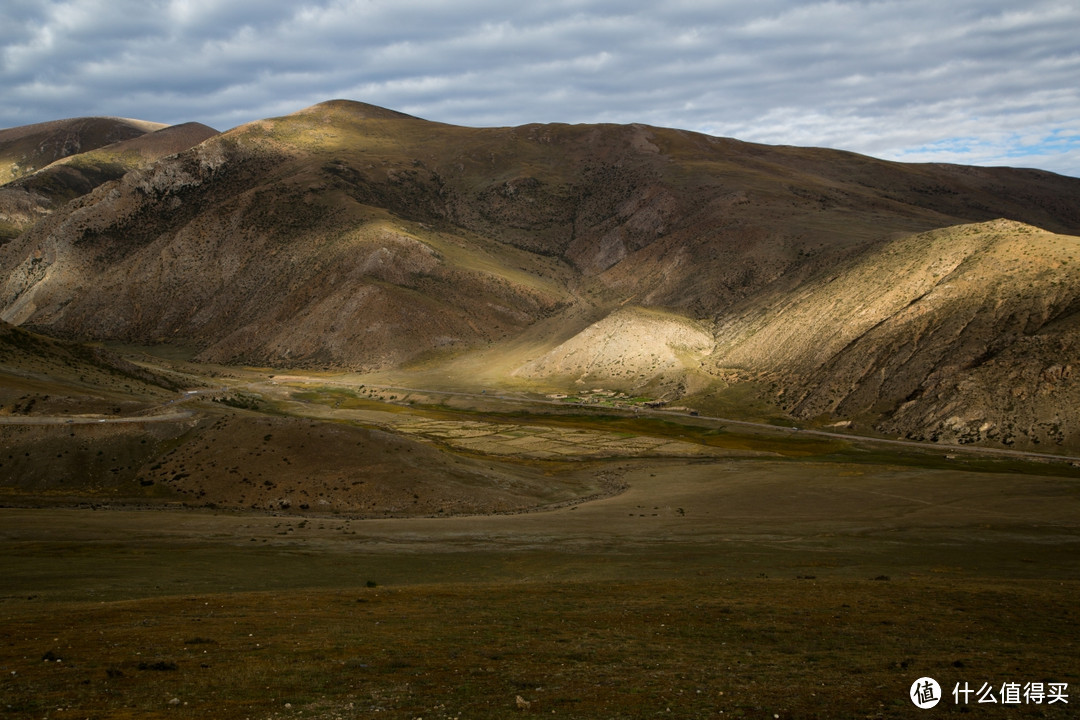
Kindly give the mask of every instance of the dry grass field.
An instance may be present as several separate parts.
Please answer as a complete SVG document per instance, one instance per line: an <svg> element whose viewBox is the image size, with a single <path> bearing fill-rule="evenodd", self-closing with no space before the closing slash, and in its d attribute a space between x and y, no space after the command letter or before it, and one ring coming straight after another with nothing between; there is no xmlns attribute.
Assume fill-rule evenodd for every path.
<svg viewBox="0 0 1080 720"><path fill-rule="evenodd" d="M906 446L648 409L642 397L548 398L523 386L487 392L464 383L439 389L435 374L282 376L268 370L193 365L179 353L153 358L126 350L88 355L56 343L8 356L0 431L0 718L510 718L860 718L927 717L907 697L912 683L925 675L940 681L945 697L934 713L986 717L1068 717L1076 703L956 703L954 687L1038 683L1080 687L1075 600L1080 574L1080 471L1070 461L975 453L960 447ZM163 378L195 390L165 390ZM32 375L45 359L52 375Z"/></svg>
<svg viewBox="0 0 1080 720"><path fill-rule="evenodd" d="M1074 704L957 704L950 693L956 684L1063 683L1077 691L1080 494L1076 469L1069 465L881 448L836 440L706 428L698 418L674 420L540 407L530 416L502 410L497 399L474 398L486 411L376 400L338 387L258 385L262 413L200 400L191 408L220 415L207 426L245 447L257 444L234 434L245 422L312 427L303 438L341 438L333 433L379 432L443 465L401 467L414 485L458 459L495 484L512 476L561 478L569 496L533 512L440 513L431 507L404 518L353 509L206 507L189 498L42 504L0 509L0 718L497 718L534 716L574 718L859 718L926 717L908 698L909 686L923 675L938 679L946 696L934 713L978 717L1068 717ZM537 443L573 448L578 452L552 460L537 452ZM271 467L253 457L243 470ZM214 446L208 429L196 442ZM532 490L534 505L551 502Z"/></svg>
<svg viewBox="0 0 1080 720"><path fill-rule="evenodd" d="M4 717L223 718L503 718L512 717L629 718L924 717L905 697L913 680L928 674L950 689L956 684L1044 679L1075 683L1075 582L1054 589L1039 581L728 579L703 571L703 576L616 580L461 582L368 588L359 583L334 589L295 589L240 593L192 593L138 600L5 602ZM949 697L936 713L951 716L968 710L971 717L1071 717L1069 705L955 706Z"/></svg>
<svg viewBox="0 0 1080 720"><path fill-rule="evenodd" d="M534 125L494 129L454 127L355 102L332 101L221 133L194 124L164 129L117 119L67 121L0 132L0 474L0 719L151 718L253 720L364 718L744 718L1071 717L1080 703L1080 373L1080 180L1031 170L891 163L840 151L759 145L646 125ZM912 683L927 676L940 682L941 704L926 712L911 702Z"/></svg>

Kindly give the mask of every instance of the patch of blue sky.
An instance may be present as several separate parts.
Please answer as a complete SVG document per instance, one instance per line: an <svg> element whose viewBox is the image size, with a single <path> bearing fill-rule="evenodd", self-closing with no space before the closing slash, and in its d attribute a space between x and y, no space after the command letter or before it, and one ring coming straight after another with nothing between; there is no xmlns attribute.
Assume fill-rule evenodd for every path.
<svg viewBox="0 0 1080 720"><path fill-rule="evenodd" d="M996 142L992 142L984 138L972 137L957 137L943 139L907 148L897 150L892 153L894 159L907 162L956 162L964 159L968 160L990 154L996 154L1001 146Z"/></svg>
<svg viewBox="0 0 1080 720"><path fill-rule="evenodd" d="M1034 142L1024 141L1019 135L1008 145L1003 157L1022 157L1055 155L1080 150L1080 133L1062 130L1057 130Z"/></svg>
<svg viewBox="0 0 1080 720"><path fill-rule="evenodd" d="M985 137L963 136L943 139L893 151L890 159L906 162L939 162L986 166L1040 167L1062 174L1080 176L1080 134L1071 129L1057 129L1037 135L1014 133Z"/></svg>

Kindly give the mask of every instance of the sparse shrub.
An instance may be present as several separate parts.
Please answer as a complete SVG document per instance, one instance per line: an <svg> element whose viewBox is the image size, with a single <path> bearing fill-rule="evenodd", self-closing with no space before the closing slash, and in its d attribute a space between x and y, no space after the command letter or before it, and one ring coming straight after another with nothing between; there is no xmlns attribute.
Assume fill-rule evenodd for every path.
<svg viewBox="0 0 1080 720"><path fill-rule="evenodd" d="M183 641L185 645L214 644L217 644L217 641L212 639L200 637L192 637L194 638L187 639Z"/></svg>
<svg viewBox="0 0 1080 720"><path fill-rule="evenodd" d="M261 406L259 398L245 393L238 393L234 395L225 396L221 398L214 398L213 401L232 407L240 409L259 410Z"/></svg>
<svg viewBox="0 0 1080 720"><path fill-rule="evenodd" d="M161 660L152 663L148 663L144 661L140 662L137 666L139 670L164 671L175 671L179 669L175 662Z"/></svg>

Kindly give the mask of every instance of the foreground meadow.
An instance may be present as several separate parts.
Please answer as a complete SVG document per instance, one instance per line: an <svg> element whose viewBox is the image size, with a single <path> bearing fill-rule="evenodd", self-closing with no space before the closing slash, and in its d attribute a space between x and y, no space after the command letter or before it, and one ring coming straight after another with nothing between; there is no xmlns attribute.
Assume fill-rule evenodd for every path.
<svg viewBox="0 0 1080 720"><path fill-rule="evenodd" d="M75 424L42 412L7 427L0 522L0 718L499 718L534 715L574 718L826 718L927 717L909 698L913 682L929 676L941 685L937 713L992 717L1069 717L1079 687L1080 483L1070 461L902 446L796 429L607 407L590 409L476 394L364 389L254 374L233 380L224 403L187 391L167 404L162 422L81 416Z"/></svg>
<svg viewBox="0 0 1080 720"><path fill-rule="evenodd" d="M922 717L907 695L917 678L935 677L946 695L936 711L991 717L1068 717L1075 702L996 704L954 701L953 688L1039 683L1078 688L1077 486L1071 478L816 462L812 461L614 460L627 488L616 494L543 512L474 516L365 519L211 511L10 508L1 510L0 716L16 718L355 718L496 718L531 715L579 718L712 717Z"/></svg>

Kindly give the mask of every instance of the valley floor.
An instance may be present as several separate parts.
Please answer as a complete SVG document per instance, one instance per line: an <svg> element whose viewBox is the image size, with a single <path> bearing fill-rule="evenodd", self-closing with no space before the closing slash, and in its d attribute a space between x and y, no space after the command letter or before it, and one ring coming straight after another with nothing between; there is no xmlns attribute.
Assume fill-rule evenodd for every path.
<svg viewBox="0 0 1080 720"><path fill-rule="evenodd" d="M941 683L941 711L983 717L1067 717L1080 699L1080 616L1074 608L1080 574L1080 482L1071 463L894 446L693 417L537 404L467 393L444 397L303 379L241 378L214 404L211 390L173 399L162 411L192 414L162 423L7 427L6 502L0 520L0 718L501 718L532 714L568 718L923 717L908 697L914 681L929 676ZM305 510L276 501L288 479L324 457L329 470L340 464L346 444L382 468L364 477L383 494L357 490L337 508L348 479L309 478L329 500ZM1003 704L1014 683L1052 687L1069 698ZM995 705L953 691L994 687ZM37 471L39 484L17 481Z"/></svg>
<svg viewBox="0 0 1080 720"><path fill-rule="evenodd" d="M906 693L916 678L934 676L948 692L959 683L1055 682L1080 687L1076 657L1080 623L1074 604L1080 560L1080 491L1074 479L814 462L662 459L617 461L628 489L618 495L545 512L508 515L386 519L280 516L200 511L45 509L0 509L3 665L0 677L5 717L305 717L494 718L526 713L582 718L686 717L916 717ZM1010 716L1067 717L1069 705L1012 706ZM983 704L959 705L949 695L945 707L993 717Z"/></svg>

